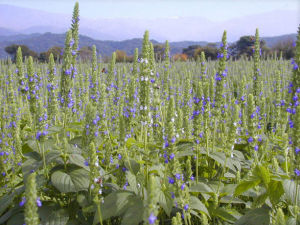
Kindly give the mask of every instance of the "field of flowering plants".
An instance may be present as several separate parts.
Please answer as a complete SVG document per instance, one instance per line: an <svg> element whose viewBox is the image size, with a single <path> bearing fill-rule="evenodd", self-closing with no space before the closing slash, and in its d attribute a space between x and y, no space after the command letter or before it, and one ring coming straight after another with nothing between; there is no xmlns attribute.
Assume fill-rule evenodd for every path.
<svg viewBox="0 0 300 225"><path fill-rule="evenodd" d="M0 60L0 169L0 224L15 225L138 225L142 224L171 225L219 225L223 224L248 225L300 225L300 67L300 27L296 44L296 57L290 62L276 56L263 60L260 51L258 29L252 58L233 61L227 54L226 30L223 35L217 61L207 61L203 52L199 61L181 62L172 62L167 41L163 61L156 63L152 44L149 40L149 32L145 32L141 54L136 48L133 63L115 63L116 57L114 52L109 64L102 63L93 47L93 60L89 63L81 63L77 56L78 46L79 10L77 2L74 8L71 29L67 32L62 62L57 64L51 54L48 65L36 62L30 57L23 61L21 49L18 49L15 64L8 60Z"/></svg>

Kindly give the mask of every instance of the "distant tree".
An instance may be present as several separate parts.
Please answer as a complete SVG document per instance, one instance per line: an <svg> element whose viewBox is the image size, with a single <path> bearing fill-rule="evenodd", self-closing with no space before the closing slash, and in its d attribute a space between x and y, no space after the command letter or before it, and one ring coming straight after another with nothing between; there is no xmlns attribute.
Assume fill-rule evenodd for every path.
<svg viewBox="0 0 300 225"><path fill-rule="evenodd" d="M127 55L125 51L120 50L116 50L116 62L126 62Z"/></svg>
<svg viewBox="0 0 300 225"><path fill-rule="evenodd" d="M21 47L23 59L24 61L25 57L32 56L33 58L37 58L38 56L39 55L35 52L31 50L25 45L19 45L13 44L11 45L6 47L5 50L13 59L13 62L17 61L16 60L16 54L18 47Z"/></svg>
<svg viewBox="0 0 300 225"><path fill-rule="evenodd" d="M283 41L279 42L274 46L271 48L271 52L273 53L277 52L277 56L279 56L281 52L284 59L290 59L294 57L295 56L295 52L294 41L291 39L290 39Z"/></svg>
<svg viewBox="0 0 300 225"><path fill-rule="evenodd" d="M53 46L55 47L51 47L48 51L44 52L41 52L38 58L39 60L39 61L43 62L47 62L51 53L53 54L54 60L55 61L57 61L60 57L61 59L61 53L63 49L64 48L57 46Z"/></svg>
<svg viewBox="0 0 300 225"><path fill-rule="evenodd" d="M154 56L156 61L159 61L163 59L164 57L163 58L164 54L164 45L160 44L156 44L153 46L154 52Z"/></svg>
<svg viewBox="0 0 300 225"><path fill-rule="evenodd" d="M212 43L211 43L207 44L208 45L201 47L197 47L199 48L195 49L193 57L196 59L201 56L201 52L204 52L207 59L209 59L213 60L217 59L218 50L216 44Z"/></svg>
<svg viewBox="0 0 300 225"><path fill-rule="evenodd" d="M178 53L179 54L176 54L173 56L173 60L176 61L180 61L184 62L187 61L188 57L186 54L182 54Z"/></svg>
<svg viewBox="0 0 300 225"><path fill-rule="evenodd" d="M92 59L93 51L92 47L88 46L83 46L79 51L78 53L79 57L81 60L86 62L87 61L91 61Z"/></svg>
<svg viewBox="0 0 300 225"><path fill-rule="evenodd" d="M244 55L248 57L253 56L254 50L255 36L242 36L236 43L230 46L231 49L233 49L233 56L240 58L243 54ZM267 51L268 49L264 40L260 40L260 47L262 52Z"/></svg>
<svg viewBox="0 0 300 225"><path fill-rule="evenodd" d="M198 49L202 47L199 45L190 45L192 46L188 46L188 47L183 49L182 52L184 54L185 54L190 58L194 57L194 56L196 49Z"/></svg>

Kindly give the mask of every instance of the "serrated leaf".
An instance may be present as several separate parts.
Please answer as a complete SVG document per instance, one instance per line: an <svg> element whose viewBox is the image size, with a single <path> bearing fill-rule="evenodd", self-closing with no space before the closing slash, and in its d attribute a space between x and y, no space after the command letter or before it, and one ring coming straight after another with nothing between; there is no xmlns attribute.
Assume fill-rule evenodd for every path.
<svg viewBox="0 0 300 225"><path fill-rule="evenodd" d="M282 182L274 180L271 180L269 184L268 185L268 195L271 202L273 206L277 204L279 202L280 198L284 193L284 188L283 190Z"/></svg>
<svg viewBox="0 0 300 225"><path fill-rule="evenodd" d="M289 202L289 203L294 204L295 199L296 199L296 203L299 207L300 205L300 191L298 191L297 199L296 196L296 184L294 180L287 180L287 179L283 181L283 187L285 194L286 197ZM298 185L298 190L300 190L300 185Z"/></svg>
<svg viewBox="0 0 300 225"><path fill-rule="evenodd" d="M68 160L69 163L72 164L76 165L85 169L89 171L89 167L85 165L85 159L79 154L70 154Z"/></svg>
<svg viewBox="0 0 300 225"><path fill-rule="evenodd" d="M254 170L253 173L253 175L259 177L261 179L267 189L267 187L270 181L270 175L269 170L265 167L261 165L257 165Z"/></svg>
<svg viewBox="0 0 300 225"><path fill-rule="evenodd" d="M9 207L14 200L14 198L20 194L25 191L25 187L23 186L16 189L16 190L11 193L5 195L1 197L0 202L0 215L2 215L5 210Z"/></svg>
<svg viewBox="0 0 300 225"><path fill-rule="evenodd" d="M87 170L80 168L75 168L77 169L72 169L66 172L62 170L58 170L54 172L51 176L51 181L54 186L61 192L64 193L73 192L77 192L83 190L87 190L87 189L89 185L89 174Z"/></svg>
<svg viewBox="0 0 300 225"><path fill-rule="evenodd" d="M266 201L268 197L268 193L267 192L263 192L263 193L256 197L253 202L252 205L253 207L258 208L256 207L261 207Z"/></svg>
<svg viewBox="0 0 300 225"><path fill-rule="evenodd" d="M198 183L194 183L190 186L189 191L192 192L203 193L207 193L214 192L207 184L200 182Z"/></svg>
<svg viewBox="0 0 300 225"><path fill-rule="evenodd" d="M208 211L204 204L196 197L192 195L190 197L190 207L191 209L195 209L200 211L204 213L209 216L210 216Z"/></svg>
<svg viewBox="0 0 300 225"><path fill-rule="evenodd" d="M270 209L269 207L264 205L263 207L259 208L253 209L248 212L237 221L233 224L236 225L269 225L270 223L270 217L269 213Z"/></svg>
<svg viewBox="0 0 300 225"><path fill-rule="evenodd" d="M137 184L136 177L134 174L129 171L126 172L126 177L129 184L129 185L128 189L129 187L131 191L135 192L135 194L138 194Z"/></svg>
<svg viewBox="0 0 300 225"><path fill-rule="evenodd" d="M213 211L213 215L218 217L225 221L230 222L232 223L236 221L236 218L232 215L226 210L222 208L218 207L220 208L218 208Z"/></svg>
<svg viewBox="0 0 300 225"><path fill-rule="evenodd" d="M235 194L233 195L237 196L240 195L244 192L258 185L261 181L260 179L255 179L251 180L247 180L243 181L239 184L238 185L235 190Z"/></svg>
<svg viewBox="0 0 300 225"><path fill-rule="evenodd" d="M122 219L121 225L138 225L142 220L143 222L144 207L143 202L140 198L136 197L132 199L127 206L127 209Z"/></svg>
<svg viewBox="0 0 300 225"><path fill-rule="evenodd" d="M173 200L171 196L171 193L168 191L162 192L164 191L159 190L157 194L158 196L158 201L160 205L164 210L169 217L170 215L170 214L172 210L173 204Z"/></svg>

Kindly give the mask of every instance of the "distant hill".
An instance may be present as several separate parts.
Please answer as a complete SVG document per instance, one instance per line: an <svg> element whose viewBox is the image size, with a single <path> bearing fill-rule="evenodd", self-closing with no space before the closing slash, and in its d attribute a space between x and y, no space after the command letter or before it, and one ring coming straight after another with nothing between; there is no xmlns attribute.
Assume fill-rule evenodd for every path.
<svg viewBox="0 0 300 225"><path fill-rule="evenodd" d="M278 43L284 41L291 40L296 41L297 37L297 34L288 34L279 36L271 37L265 37L262 39L266 41L267 48L268 47L272 47L276 45Z"/></svg>
<svg viewBox="0 0 300 225"><path fill-rule="evenodd" d="M54 46L58 46L63 47L65 40L65 34L54 34L49 32L42 34L20 34L9 36L0 36L0 59L8 56L5 51L5 47L14 44L26 45L32 50L38 53L46 51L50 48ZM96 45L97 49L103 57L104 56L111 55L113 51L119 50L123 50L129 55L133 55L135 47L141 50L142 44L142 38L137 38L128 40L120 41L109 41L95 40L89 37L83 35L79 35L79 47ZM170 45L171 50L171 54L181 53L183 48L185 48L190 45L205 45L207 42L182 41L184 42L171 42ZM164 44L158 42L155 40L151 40L153 44Z"/></svg>
<svg viewBox="0 0 300 225"><path fill-rule="evenodd" d="M5 47L14 44L26 45L32 50L38 53L46 51L50 48L54 46L58 46L63 47L65 39L65 34L56 34L48 32L43 34L36 33L32 34L13 34L13 30L11 35L0 35L0 58L4 58L8 56L5 51ZM110 41L96 40L84 35L79 35L79 47L96 45L97 48L100 54L103 56L111 55L113 51L119 50L123 50L129 55L133 55L135 47L141 49L142 45L142 38L136 38L128 40L120 41ZM171 54L181 53L183 49L191 45L205 45L209 42L203 41L182 41L180 42L170 42ZM268 37L262 38L266 41L266 45L270 47L274 46L276 43L287 40L291 39L296 41L296 34L281 35L283 36ZM164 44L159 42L155 40L151 40L153 44ZM0 34L4 29L0 28Z"/></svg>

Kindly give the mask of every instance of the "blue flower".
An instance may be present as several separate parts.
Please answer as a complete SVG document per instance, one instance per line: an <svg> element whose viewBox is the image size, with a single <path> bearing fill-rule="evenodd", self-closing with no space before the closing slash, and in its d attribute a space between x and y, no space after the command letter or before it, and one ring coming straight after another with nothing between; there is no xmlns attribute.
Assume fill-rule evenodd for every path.
<svg viewBox="0 0 300 225"><path fill-rule="evenodd" d="M41 203L40 197L37 197L37 198L36 202L38 207L41 207L42 205L42 201Z"/></svg>
<svg viewBox="0 0 300 225"><path fill-rule="evenodd" d="M187 203L184 207L184 210L187 211L189 207L189 205Z"/></svg>
<svg viewBox="0 0 300 225"><path fill-rule="evenodd" d="M294 171L297 177L299 177L300 175L300 170L299 169L295 169Z"/></svg>
<svg viewBox="0 0 300 225"><path fill-rule="evenodd" d="M179 180L180 178L180 174L178 172L176 175L175 173L175 178Z"/></svg>
<svg viewBox="0 0 300 225"><path fill-rule="evenodd" d="M170 184L174 184L175 182L174 178L169 177L168 179L170 180L168 181Z"/></svg>
<svg viewBox="0 0 300 225"><path fill-rule="evenodd" d="M149 223L150 224L154 224L157 218L153 213L151 213L148 219Z"/></svg>
<svg viewBox="0 0 300 225"><path fill-rule="evenodd" d="M248 140L249 143L252 143L254 139L251 137L249 137Z"/></svg>
<svg viewBox="0 0 300 225"><path fill-rule="evenodd" d="M24 206L24 205L26 202L26 198L24 197L22 197L22 200L19 204L20 207Z"/></svg>

